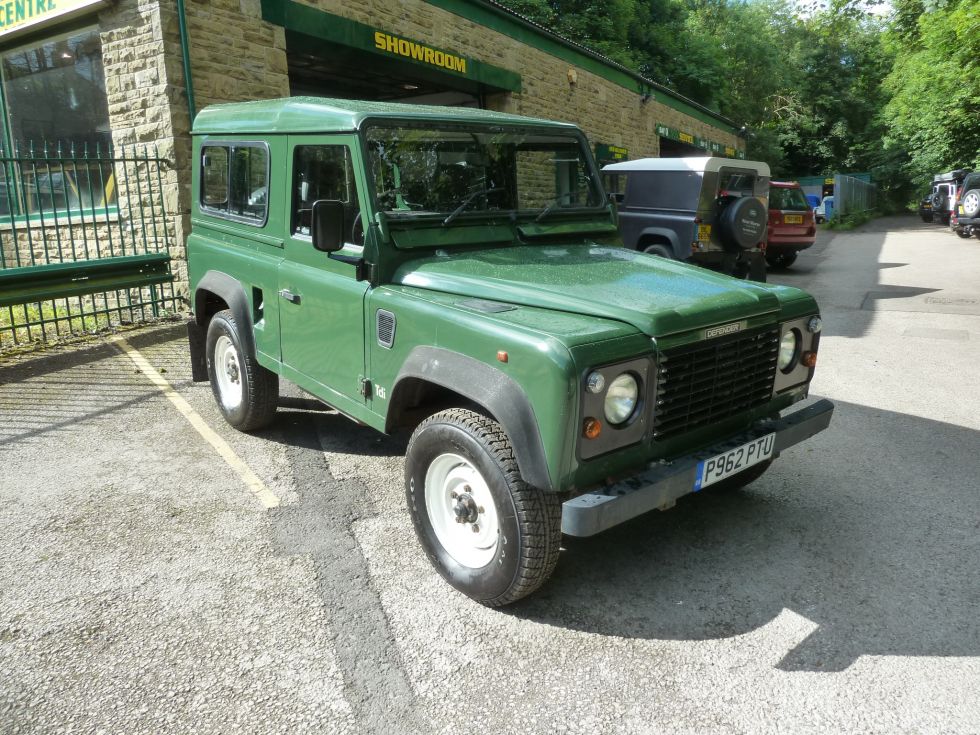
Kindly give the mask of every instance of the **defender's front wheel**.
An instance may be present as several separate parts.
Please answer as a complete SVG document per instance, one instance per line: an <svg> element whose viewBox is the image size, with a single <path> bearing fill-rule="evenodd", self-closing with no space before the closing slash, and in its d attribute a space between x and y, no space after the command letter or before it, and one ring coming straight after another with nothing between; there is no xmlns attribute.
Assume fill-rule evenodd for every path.
<svg viewBox="0 0 980 735"><path fill-rule="evenodd" d="M419 541L435 568L451 585L473 599L488 606L501 606L515 601L537 590L550 576L558 560L561 537L561 506L557 495L529 486L521 477L509 438L497 422L472 410L449 409L427 419L414 432L407 448L405 471L407 502Z"/></svg>
<svg viewBox="0 0 980 735"><path fill-rule="evenodd" d="M207 330L206 349L208 375L214 396L224 418L235 428L244 431L259 429L271 423L277 410L278 396L278 376L260 365L252 354L243 348L239 325L230 310L223 310L213 316Z"/></svg>

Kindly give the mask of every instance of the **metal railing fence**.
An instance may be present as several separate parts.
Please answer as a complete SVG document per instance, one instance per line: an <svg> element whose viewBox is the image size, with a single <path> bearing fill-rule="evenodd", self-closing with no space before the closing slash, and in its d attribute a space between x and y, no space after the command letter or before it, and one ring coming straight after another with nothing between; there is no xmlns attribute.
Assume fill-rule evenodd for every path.
<svg viewBox="0 0 980 735"><path fill-rule="evenodd" d="M165 172L170 164L158 155L156 148L128 146L117 148L64 146L55 144L0 150L0 351L21 345L99 331L114 325L134 323L176 312L179 302L169 270L175 232L164 207Z"/></svg>
<svg viewBox="0 0 980 735"><path fill-rule="evenodd" d="M876 207L877 187L873 184L854 177L841 174L837 174L834 178L834 217L840 217L872 210Z"/></svg>

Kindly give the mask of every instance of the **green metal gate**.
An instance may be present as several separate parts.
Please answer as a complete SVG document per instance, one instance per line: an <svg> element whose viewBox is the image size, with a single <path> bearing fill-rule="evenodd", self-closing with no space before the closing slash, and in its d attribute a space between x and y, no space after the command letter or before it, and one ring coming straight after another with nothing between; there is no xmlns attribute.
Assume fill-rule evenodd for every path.
<svg viewBox="0 0 980 735"><path fill-rule="evenodd" d="M169 165L153 148L90 149L47 145L0 152L0 352L28 344L100 331L114 325L137 323L176 313L180 303L172 283L171 260L175 224L168 219L164 205L165 173Z"/></svg>

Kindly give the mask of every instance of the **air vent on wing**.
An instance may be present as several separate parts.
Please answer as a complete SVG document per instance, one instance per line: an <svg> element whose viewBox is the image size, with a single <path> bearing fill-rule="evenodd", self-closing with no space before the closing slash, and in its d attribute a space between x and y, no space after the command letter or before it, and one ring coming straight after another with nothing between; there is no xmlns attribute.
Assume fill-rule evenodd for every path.
<svg viewBox="0 0 980 735"><path fill-rule="evenodd" d="M396 325L396 319L394 314L388 311L379 309L376 313L377 319L377 331L378 341L381 346L387 348L391 348L394 342Z"/></svg>

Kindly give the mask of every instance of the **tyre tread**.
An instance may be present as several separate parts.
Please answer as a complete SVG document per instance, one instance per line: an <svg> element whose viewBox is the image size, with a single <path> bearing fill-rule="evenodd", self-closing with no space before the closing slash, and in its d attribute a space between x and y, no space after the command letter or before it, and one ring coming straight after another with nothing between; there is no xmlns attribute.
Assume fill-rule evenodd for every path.
<svg viewBox="0 0 980 735"><path fill-rule="evenodd" d="M253 354L244 348L241 337L241 331L233 313L229 308L215 314L211 320L221 318L234 333L238 340L240 364L248 382L248 402L243 420L234 427L243 432L258 430L267 426L274 420L278 408L279 390L278 375L260 365Z"/></svg>
<svg viewBox="0 0 980 735"><path fill-rule="evenodd" d="M551 575L557 564L561 545L561 504L557 495L532 486L525 482L520 472L510 439L499 423L487 415L466 408L452 408L437 413L427 418L416 428L408 447L409 454L416 436L426 427L435 423L446 423L459 426L483 444L502 470L511 493L524 545L516 575L508 589L497 597L481 600L481 604L491 607L507 605L536 591Z"/></svg>

